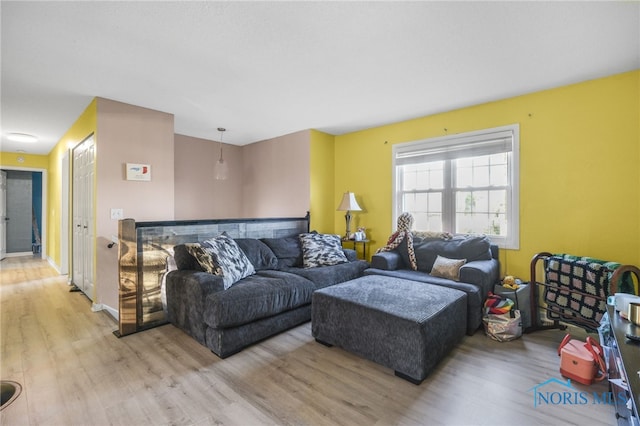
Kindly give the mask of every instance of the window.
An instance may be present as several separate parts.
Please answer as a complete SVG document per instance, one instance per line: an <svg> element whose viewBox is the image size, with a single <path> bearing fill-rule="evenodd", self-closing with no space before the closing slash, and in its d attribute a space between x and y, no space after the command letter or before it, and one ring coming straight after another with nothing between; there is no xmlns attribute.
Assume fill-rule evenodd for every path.
<svg viewBox="0 0 640 426"><path fill-rule="evenodd" d="M519 180L518 175L519 163L519 125L512 125L503 127L394 145L393 150L394 186L394 224L401 212L410 212L414 218L414 230L445 231L461 234L481 233L489 235L493 242L504 248L519 249Z"/></svg>

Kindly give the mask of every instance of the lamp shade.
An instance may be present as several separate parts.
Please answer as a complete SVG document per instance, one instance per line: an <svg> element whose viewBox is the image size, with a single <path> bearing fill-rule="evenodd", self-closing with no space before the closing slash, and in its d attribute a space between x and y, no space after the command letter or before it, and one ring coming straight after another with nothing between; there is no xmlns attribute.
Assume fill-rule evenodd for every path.
<svg viewBox="0 0 640 426"><path fill-rule="evenodd" d="M360 211L362 210L356 201L355 194L351 192L345 192L341 202L336 211Z"/></svg>
<svg viewBox="0 0 640 426"><path fill-rule="evenodd" d="M223 159L221 158L216 162L215 167L215 176L216 180L226 180L228 176L228 163Z"/></svg>

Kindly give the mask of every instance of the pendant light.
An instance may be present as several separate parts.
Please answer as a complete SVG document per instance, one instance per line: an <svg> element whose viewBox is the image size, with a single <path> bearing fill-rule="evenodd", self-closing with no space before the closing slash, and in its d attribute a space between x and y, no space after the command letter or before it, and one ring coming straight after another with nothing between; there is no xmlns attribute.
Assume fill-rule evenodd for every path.
<svg viewBox="0 0 640 426"><path fill-rule="evenodd" d="M218 160L215 165L215 176L216 180L226 180L228 176L228 163L224 160L223 155L223 145L222 138L223 140L223 135L226 130L225 128L220 127L216 129L220 132L220 155Z"/></svg>

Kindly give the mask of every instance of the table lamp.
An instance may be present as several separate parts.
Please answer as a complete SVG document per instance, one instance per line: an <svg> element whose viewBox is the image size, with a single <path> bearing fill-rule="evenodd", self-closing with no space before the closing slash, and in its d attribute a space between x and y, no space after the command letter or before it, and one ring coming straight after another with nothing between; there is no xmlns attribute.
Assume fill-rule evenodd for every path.
<svg viewBox="0 0 640 426"><path fill-rule="evenodd" d="M336 211L346 211L345 217L346 223L346 233L343 239L348 241L350 238L350 233L351 211L360 211L362 210L358 204L355 197L354 193L350 192L345 192L341 202Z"/></svg>

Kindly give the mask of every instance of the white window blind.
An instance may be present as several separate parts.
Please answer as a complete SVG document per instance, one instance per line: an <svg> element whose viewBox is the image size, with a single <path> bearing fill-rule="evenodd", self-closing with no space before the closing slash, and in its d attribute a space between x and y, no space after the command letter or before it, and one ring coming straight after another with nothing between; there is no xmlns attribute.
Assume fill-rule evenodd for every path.
<svg viewBox="0 0 640 426"><path fill-rule="evenodd" d="M519 248L519 126L516 124L502 127L398 144L392 147L393 165L393 220L394 226L398 216L405 211L414 214L414 226L416 230L447 231L457 233L486 233L501 247L515 249Z"/></svg>
<svg viewBox="0 0 640 426"><path fill-rule="evenodd" d="M395 149L396 165L402 165L424 163L445 160L495 154L507 152L511 152L513 148L513 130L504 130L495 132L481 133L471 136L463 136L457 137L453 136L403 144L402 144Z"/></svg>

